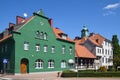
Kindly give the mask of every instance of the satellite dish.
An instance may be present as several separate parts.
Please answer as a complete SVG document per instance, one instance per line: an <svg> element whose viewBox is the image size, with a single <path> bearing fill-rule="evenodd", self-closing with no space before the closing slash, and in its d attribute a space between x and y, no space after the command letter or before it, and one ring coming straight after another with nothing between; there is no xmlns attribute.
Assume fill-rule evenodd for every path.
<svg viewBox="0 0 120 80"><path fill-rule="evenodd" d="M27 13L22 14L25 16L23 17L27 17Z"/></svg>

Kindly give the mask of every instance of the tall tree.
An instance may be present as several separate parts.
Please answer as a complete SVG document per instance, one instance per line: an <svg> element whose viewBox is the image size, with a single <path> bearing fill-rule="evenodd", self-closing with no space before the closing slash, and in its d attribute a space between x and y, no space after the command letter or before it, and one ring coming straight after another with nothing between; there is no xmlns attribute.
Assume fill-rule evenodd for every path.
<svg viewBox="0 0 120 80"><path fill-rule="evenodd" d="M114 66L117 70L117 66L120 66L120 50L119 41L117 37L117 35L113 35L112 39L113 49L113 60Z"/></svg>
<svg viewBox="0 0 120 80"><path fill-rule="evenodd" d="M117 37L117 35L113 35L112 39L113 49L113 53L115 54L119 54L120 52L119 41Z"/></svg>

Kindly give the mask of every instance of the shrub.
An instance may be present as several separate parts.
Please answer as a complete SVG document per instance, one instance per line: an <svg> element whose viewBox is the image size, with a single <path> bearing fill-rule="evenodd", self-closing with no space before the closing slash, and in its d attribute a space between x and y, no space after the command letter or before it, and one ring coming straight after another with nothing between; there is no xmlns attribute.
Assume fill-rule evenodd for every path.
<svg viewBox="0 0 120 80"><path fill-rule="evenodd" d="M107 68L105 66L101 66L99 70L102 72L107 72Z"/></svg>
<svg viewBox="0 0 120 80"><path fill-rule="evenodd" d="M120 72L86 72L88 73L84 72L71 72L67 73L63 72L61 76L62 77L120 77Z"/></svg>

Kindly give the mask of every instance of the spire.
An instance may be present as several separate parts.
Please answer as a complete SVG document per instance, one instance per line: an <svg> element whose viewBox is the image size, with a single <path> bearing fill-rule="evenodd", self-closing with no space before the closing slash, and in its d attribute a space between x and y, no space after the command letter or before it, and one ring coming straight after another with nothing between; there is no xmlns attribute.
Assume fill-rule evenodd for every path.
<svg viewBox="0 0 120 80"><path fill-rule="evenodd" d="M41 9L36 13L43 16L45 16L43 10Z"/></svg>
<svg viewBox="0 0 120 80"><path fill-rule="evenodd" d="M81 38L86 37L90 34L88 34L89 31L85 25L84 25L82 30L81 31Z"/></svg>
<svg viewBox="0 0 120 80"><path fill-rule="evenodd" d="M49 18L45 16L43 10L41 8L38 12L34 12L33 15L36 15L44 18L49 19Z"/></svg>

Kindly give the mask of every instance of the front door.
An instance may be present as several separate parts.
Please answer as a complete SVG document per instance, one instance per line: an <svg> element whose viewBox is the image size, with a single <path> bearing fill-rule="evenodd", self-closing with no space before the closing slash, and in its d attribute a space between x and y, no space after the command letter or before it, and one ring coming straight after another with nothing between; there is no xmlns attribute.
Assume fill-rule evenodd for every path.
<svg viewBox="0 0 120 80"><path fill-rule="evenodd" d="M22 58L20 67L21 69L21 73L23 74L27 73L28 69L27 67L28 65L28 60L27 59L23 59Z"/></svg>

